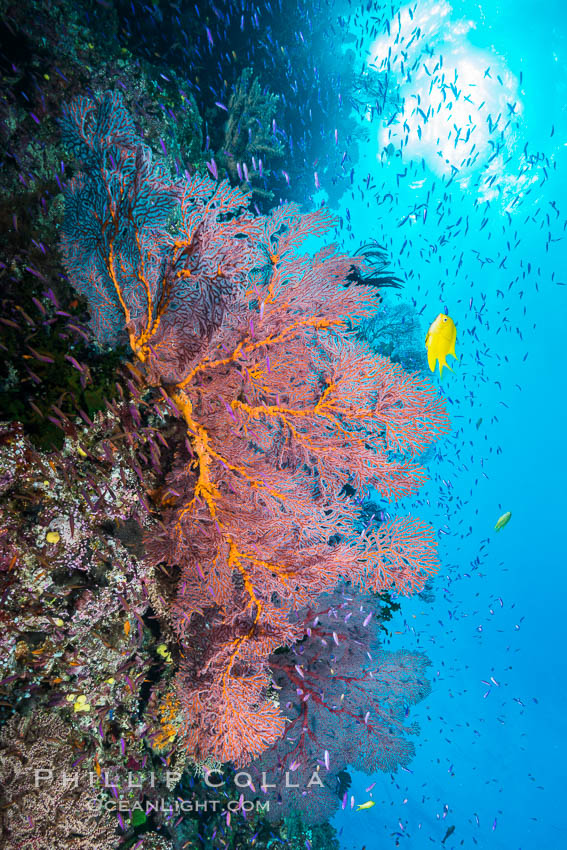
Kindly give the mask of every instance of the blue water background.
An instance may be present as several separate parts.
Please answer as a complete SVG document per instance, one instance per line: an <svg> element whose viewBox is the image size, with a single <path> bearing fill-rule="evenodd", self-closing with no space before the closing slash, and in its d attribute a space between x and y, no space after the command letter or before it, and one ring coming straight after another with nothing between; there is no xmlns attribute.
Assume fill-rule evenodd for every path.
<svg viewBox="0 0 567 850"><path fill-rule="evenodd" d="M476 205L477 191L439 177L428 201L428 218L397 226L423 196L423 190L409 188L414 181L435 179L430 150L424 166L416 154L385 163L376 158L380 148L376 119L354 176L355 200L345 194L339 213L352 215L352 248L373 237L387 246L394 268L406 282L401 299L414 299L423 321L423 336L436 315L446 307L458 326L457 361L439 384L448 402L453 429L430 464L431 480L415 501L399 506L398 513L416 513L447 533L440 535L441 571L434 584L435 601L407 600L391 625L390 648L422 649L432 660L433 693L410 714L422 727L410 773L399 770L395 777L354 774L351 792L358 803L373 798L378 805L366 812L340 811L334 820L344 849L476 847L506 850L567 847L565 736L566 673L563 624L567 584L565 462L567 411L564 349L567 330L567 272L565 206L567 139L567 9L564 3L506 0L496 3L453 2L436 47L459 45L459 57L492 58L492 66L510 71L510 90L522 105L517 127L506 139L513 160L500 169L496 184L506 185L507 202L492 201L488 211ZM554 161L507 217L506 206L522 188L514 179L518 153L525 144ZM470 218L469 232L439 243L461 216ZM508 527L494 533L497 517L510 509L513 515ZM433 209L447 192L443 219L438 221ZM475 28L459 35L458 21L473 20ZM471 185L485 167L486 156L473 171ZM368 38L359 53L363 60L371 46ZM392 202L377 204L388 191L393 194ZM440 845L449 825L456 830ZM375 191L365 189L368 174ZM411 172L397 180L407 164Z"/></svg>

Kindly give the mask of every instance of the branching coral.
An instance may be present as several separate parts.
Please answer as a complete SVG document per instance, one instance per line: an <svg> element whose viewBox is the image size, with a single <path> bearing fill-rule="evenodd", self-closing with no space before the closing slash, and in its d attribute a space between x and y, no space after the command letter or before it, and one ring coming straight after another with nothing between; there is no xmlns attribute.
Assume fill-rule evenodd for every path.
<svg viewBox="0 0 567 850"><path fill-rule="evenodd" d="M279 100L278 96L262 90L259 80L253 77L253 69L245 68L240 76L228 103L228 116L225 127L223 144L220 161L227 169L231 180L246 185L252 189L252 194L267 200L273 198L273 193L262 186L264 182L263 174L283 158L284 146L277 136L274 121Z"/></svg>

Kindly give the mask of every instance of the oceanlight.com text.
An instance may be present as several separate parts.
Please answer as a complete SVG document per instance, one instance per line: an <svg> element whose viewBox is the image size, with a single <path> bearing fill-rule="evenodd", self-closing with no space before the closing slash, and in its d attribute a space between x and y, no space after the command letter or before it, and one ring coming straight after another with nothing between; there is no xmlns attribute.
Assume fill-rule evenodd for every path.
<svg viewBox="0 0 567 850"><path fill-rule="evenodd" d="M223 812L227 810L231 812L243 811L247 813L253 810L262 813L268 812L270 808L270 801L233 800L223 801L217 799L201 800L184 800L179 798L173 801L165 798L159 798L151 802L147 800L145 804L126 799L93 800L92 808L98 811L131 813L137 810L149 815L153 812L172 813L180 813Z"/></svg>

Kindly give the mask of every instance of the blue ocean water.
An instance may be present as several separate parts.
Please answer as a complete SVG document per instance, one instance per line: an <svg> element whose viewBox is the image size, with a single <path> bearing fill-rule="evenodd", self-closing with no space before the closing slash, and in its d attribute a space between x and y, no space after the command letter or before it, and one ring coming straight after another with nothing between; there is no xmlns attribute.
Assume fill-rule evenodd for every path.
<svg viewBox="0 0 567 850"><path fill-rule="evenodd" d="M391 5L391 32L363 45L361 57L388 71L404 98L407 127L376 120L357 167L352 196L345 195L340 213L351 215L353 244L376 239L388 248L394 270L406 281L400 299L413 299L423 321L423 336L436 315L445 309L457 324L457 361L438 383L448 403L453 429L429 464L430 482L415 502L401 506L441 527L440 554L443 566L434 584L434 602L406 599L391 626L390 648L419 648L432 658L433 693L411 712L422 728L411 772L399 771L395 777L354 775L352 790L357 803L370 798L378 804L366 812L340 811L334 819L344 850L400 846L417 850L431 846L472 847L530 850L567 847L567 817L563 799L567 771L564 756L565 665L562 658L563 598L565 591L565 438L567 419L564 341L567 295L565 190L567 149L567 14L563 2L441 2ZM442 56L447 98L431 82L431 74ZM518 165L526 144L533 166L521 177ZM512 511L511 522L497 534L493 526L504 511ZM398 150L405 135L409 138L400 156L382 154L390 140ZM500 113L504 118L491 132L486 116ZM421 47L407 46L418 25ZM407 68L419 57L421 66L407 80ZM476 161L462 167L476 142Z"/></svg>

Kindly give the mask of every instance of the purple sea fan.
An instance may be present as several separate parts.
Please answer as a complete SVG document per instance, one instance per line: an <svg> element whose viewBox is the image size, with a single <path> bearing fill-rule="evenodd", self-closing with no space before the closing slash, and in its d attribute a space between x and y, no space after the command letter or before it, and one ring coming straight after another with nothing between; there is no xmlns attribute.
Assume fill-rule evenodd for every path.
<svg viewBox="0 0 567 850"><path fill-rule="evenodd" d="M305 822L311 825L327 819L340 804L340 773L350 766L369 775L377 771L394 772L399 765L406 766L414 755L414 746L404 735L416 732L416 727L405 727L403 722L409 706L423 699L431 690L424 673L430 662L425 655L401 650L392 653L379 647L379 632L382 619L376 603L361 595L337 593L322 598L320 607L303 612L303 624L312 631L305 641L270 657L276 699L288 722L285 735L248 768L256 788L262 787L262 772L266 774L266 787L256 797L270 801L269 819L275 822L295 810L300 811ZM374 615L365 628L363 624L373 607ZM297 673L298 663L304 673L301 678Z"/></svg>
<svg viewBox="0 0 567 850"><path fill-rule="evenodd" d="M139 143L133 122L118 93L107 92L100 98L77 98L64 108L61 123L63 140L82 163L83 168L66 189L65 217L62 228L62 248L65 267L75 287L87 297L91 314L91 324L97 340L104 345L115 345L123 335L125 325L123 304L127 305L130 322L137 327L147 319L147 294L157 297L159 258L147 266L143 282L136 272L144 246L164 235L179 188L167 178L161 166L153 162L149 148Z"/></svg>

